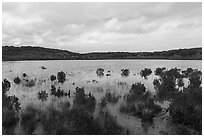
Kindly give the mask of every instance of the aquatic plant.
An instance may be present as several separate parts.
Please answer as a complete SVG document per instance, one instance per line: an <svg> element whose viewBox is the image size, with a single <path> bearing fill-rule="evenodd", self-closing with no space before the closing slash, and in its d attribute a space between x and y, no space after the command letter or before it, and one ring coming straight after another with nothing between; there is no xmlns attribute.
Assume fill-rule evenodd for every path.
<svg viewBox="0 0 204 137"><path fill-rule="evenodd" d="M110 103L117 103L119 98L119 95L114 94L116 93L106 92L105 96L104 97L105 100Z"/></svg>
<svg viewBox="0 0 204 137"><path fill-rule="evenodd" d="M46 101L48 97L48 93L44 90L40 91L37 93L37 95L38 99L42 101Z"/></svg>
<svg viewBox="0 0 204 137"><path fill-rule="evenodd" d="M6 92L7 90L8 92L11 86L11 83L6 79L5 78L2 82L2 90L3 92L1 93L5 94Z"/></svg>
<svg viewBox="0 0 204 137"><path fill-rule="evenodd" d="M57 90L56 91L56 87L53 85L51 85L51 95L53 95L59 98L64 96L68 96L68 95L65 91L64 93L64 90L61 90L59 86ZM69 94L70 97L70 92Z"/></svg>
<svg viewBox="0 0 204 137"><path fill-rule="evenodd" d="M78 88L77 86L76 90L75 97L73 101L74 105L74 107L81 107L86 109L90 112L92 113L95 109L96 101L95 97L90 93L87 95L86 96L84 88Z"/></svg>
<svg viewBox="0 0 204 137"><path fill-rule="evenodd" d="M34 132L38 125L40 121L40 115L41 111L37 109L33 106L32 105L28 105L24 111L22 111L22 113L20 115L21 119L20 124L22 128L25 133L25 134L29 134L30 135Z"/></svg>
<svg viewBox="0 0 204 137"><path fill-rule="evenodd" d="M160 67L156 68L155 72L155 76L156 75L160 76L166 68L165 67L159 68Z"/></svg>
<svg viewBox="0 0 204 137"><path fill-rule="evenodd" d="M127 133L125 128L124 128L119 125L118 124L116 121L116 119L107 112L101 111L99 114L98 121L101 127L101 131L102 133L100 134L107 135L123 135Z"/></svg>
<svg viewBox="0 0 204 137"><path fill-rule="evenodd" d="M25 85L27 87L33 87L35 84L35 80L32 79L30 80L27 79Z"/></svg>
<svg viewBox="0 0 204 137"><path fill-rule="evenodd" d="M22 81L21 80L19 77L15 77L14 79L14 83L17 84L18 84Z"/></svg>
<svg viewBox="0 0 204 137"><path fill-rule="evenodd" d="M161 83L161 80L159 79L154 79L153 82L154 87L158 87Z"/></svg>
<svg viewBox="0 0 204 137"><path fill-rule="evenodd" d="M133 83L129 92L126 96L126 101L128 102L132 102L133 101L134 102L135 101L142 95L146 92L146 87L140 82L138 82L134 84Z"/></svg>
<svg viewBox="0 0 204 137"><path fill-rule="evenodd" d="M129 69L121 69L121 75L124 76L128 76L130 72Z"/></svg>
<svg viewBox="0 0 204 137"><path fill-rule="evenodd" d="M140 75L145 78L147 78L147 76L151 75L152 71L151 69L145 68L145 69L140 71Z"/></svg>
<svg viewBox="0 0 204 137"><path fill-rule="evenodd" d="M187 69L182 71L182 73L184 76L185 77L189 77L189 76L194 70L191 68L187 68Z"/></svg>
<svg viewBox="0 0 204 137"><path fill-rule="evenodd" d="M195 70L189 75L190 85L191 87L196 88L200 87L201 83L202 72L197 70Z"/></svg>
<svg viewBox="0 0 204 137"><path fill-rule="evenodd" d="M96 80L92 80L93 83L98 83L98 81Z"/></svg>
<svg viewBox="0 0 204 137"><path fill-rule="evenodd" d="M177 82L177 84L179 87L183 87L184 85L183 79L181 78L179 78Z"/></svg>
<svg viewBox="0 0 204 137"><path fill-rule="evenodd" d="M3 105L2 110L2 134L5 135L13 134L15 126L16 126L19 120L19 118L15 111L13 110L15 109L4 107Z"/></svg>
<svg viewBox="0 0 204 137"><path fill-rule="evenodd" d="M100 106L103 108L106 107L107 103L106 98L103 97L100 102Z"/></svg>
<svg viewBox="0 0 204 137"><path fill-rule="evenodd" d="M23 73L23 77L26 77L28 75L25 73Z"/></svg>
<svg viewBox="0 0 204 137"><path fill-rule="evenodd" d="M20 108L20 103L18 101L20 100L15 96L8 96L6 95L6 91L8 91L11 85L10 86L10 82L5 79L4 79L2 83L2 92L3 90L2 95L2 134L8 135L9 134L13 134L15 126L16 126L19 120L18 114L17 114L19 110L21 107Z"/></svg>
<svg viewBox="0 0 204 137"><path fill-rule="evenodd" d="M50 77L51 82L52 81L56 80L56 76L52 75Z"/></svg>
<svg viewBox="0 0 204 137"><path fill-rule="evenodd" d="M62 71L60 72L58 72L57 76L58 82L59 82L63 83L66 79L66 74Z"/></svg>
<svg viewBox="0 0 204 137"><path fill-rule="evenodd" d="M202 129L202 123L200 122L202 118L202 95L201 78L202 74L201 71L195 70L191 70L193 69L189 68L181 73L180 69L175 68L173 69L167 70L163 72L162 73L164 74L160 75L160 76L162 83L158 85L157 84L156 90L157 88L156 100L161 101L167 100L171 103L168 109L171 120L174 124L180 124L187 127L191 128L201 133ZM179 87L184 85L183 80L182 82L183 77L189 78L190 84L187 88L183 88L183 90L181 93L177 88L176 90L175 86L177 83Z"/></svg>
<svg viewBox="0 0 204 137"><path fill-rule="evenodd" d="M96 74L99 76L103 76L104 74L104 69L103 68L99 68L96 70Z"/></svg>
<svg viewBox="0 0 204 137"><path fill-rule="evenodd" d="M67 135L84 135L101 134L101 130L100 126L94 118L88 113L84 109L76 108L72 108L71 110L65 109L67 110L59 111L57 110L52 107L50 107L45 113L45 115L43 115L42 122L42 124L46 133L46 134Z"/></svg>

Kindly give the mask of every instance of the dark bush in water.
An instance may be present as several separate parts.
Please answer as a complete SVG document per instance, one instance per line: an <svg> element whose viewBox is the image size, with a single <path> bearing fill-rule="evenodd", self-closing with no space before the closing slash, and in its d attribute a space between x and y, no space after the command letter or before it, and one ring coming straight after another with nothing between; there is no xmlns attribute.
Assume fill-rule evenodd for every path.
<svg viewBox="0 0 204 137"><path fill-rule="evenodd" d="M56 80L56 76L52 75L51 74L50 80L52 81Z"/></svg>
<svg viewBox="0 0 204 137"><path fill-rule="evenodd" d="M157 68L155 71L155 75L156 75L160 76L166 68L164 67L160 68Z"/></svg>
<svg viewBox="0 0 204 137"><path fill-rule="evenodd" d="M96 70L96 74L99 76L103 76L104 74L104 69L103 68L99 68Z"/></svg>
<svg viewBox="0 0 204 137"><path fill-rule="evenodd" d="M151 75L152 71L151 69L146 68L143 70L141 70L140 75L145 78L150 75Z"/></svg>
<svg viewBox="0 0 204 137"><path fill-rule="evenodd" d="M133 101L134 102L135 101L146 92L146 88L145 88L144 84L138 83L138 82L134 84L133 83L129 92L126 96L126 101L130 102Z"/></svg>
<svg viewBox="0 0 204 137"><path fill-rule="evenodd" d="M51 85L51 95L53 95L59 98L65 96L70 96L70 92L68 95L65 91L64 93L64 90L61 90L60 87L56 90L56 87L53 85Z"/></svg>
<svg viewBox="0 0 204 137"><path fill-rule="evenodd" d="M83 107L89 111L89 112L93 112L95 110L96 100L94 96L90 93L87 95L86 96L84 88L78 88L77 86L76 90L75 97L73 101L75 107L79 107L79 106Z"/></svg>
<svg viewBox="0 0 204 137"><path fill-rule="evenodd" d="M40 91L39 91L37 95L38 99L42 101L46 101L48 97L48 93L44 90Z"/></svg>
<svg viewBox="0 0 204 137"><path fill-rule="evenodd" d="M66 79L66 74L62 71L60 72L58 72L57 76L58 82L59 82L63 83Z"/></svg>
<svg viewBox="0 0 204 137"><path fill-rule="evenodd" d="M117 103L119 98L119 94L118 97L115 93L107 92L106 93L104 97L104 101L106 101L110 103Z"/></svg>
<svg viewBox="0 0 204 137"><path fill-rule="evenodd" d="M16 77L15 79L14 77L14 82L15 84L19 84L21 81L22 80L18 77Z"/></svg>
<svg viewBox="0 0 204 137"><path fill-rule="evenodd" d="M25 84L26 87L33 87L35 84L35 80L31 79L32 80L27 80Z"/></svg>
<svg viewBox="0 0 204 137"><path fill-rule="evenodd" d="M128 76L130 72L129 69L121 69L121 75L124 76Z"/></svg>
<svg viewBox="0 0 204 137"><path fill-rule="evenodd" d="M11 83L6 79L5 78L2 82L2 88L3 94L5 94L7 90L8 92L11 86Z"/></svg>

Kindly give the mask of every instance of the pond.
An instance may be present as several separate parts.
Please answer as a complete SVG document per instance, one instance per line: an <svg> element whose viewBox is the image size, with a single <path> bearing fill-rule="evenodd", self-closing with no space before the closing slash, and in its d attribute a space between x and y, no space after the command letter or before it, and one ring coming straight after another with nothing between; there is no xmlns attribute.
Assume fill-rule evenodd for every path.
<svg viewBox="0 0 204 137"><path fill-rule="evenodd" d="M129 93L134 83L141 82L149 93L153 96L157 93L153 84L154 79L158 78L154 72L158 67L164 67L168 70L176 67L177 68L183 70L190 68L197 69L202 71L202 61L194 60L53 60L49 61L7 61L2 63L2 79L6 79L11 83L11 87L7 93L9 95L18 97L21 109L20 111L26 110L27 106L32 105L39 109L43 110L50 106L58 108L63 102L69 102L72 108L73 104L73 101L76 95L76 88L84 88L85 94L91 93L96 100L96 104L93 115L96 119L100 112L101 101L108 92L117 97L114 103L109 100L105 108L109 115L113 116L118 125L127 129L128 134L161 134L167 130L173 124L166 118L169 114L168 113L154 118L153 123L149 122L144 122L138 117L120 112L120 106L126 104L124 96ZM52 86L64 92L62 94L66 93L66 96L53 96ZM152 73L145 78L140 75L141 70L146 68L152 69ZM64 82L57 82L57 74L62 71L65 73L66 78ZM163 102L154 102L158 105L163 109L166 109L169 105L168 100ZM99 68L105 69L103 70L104 75L97 75L96 70ZM127 75L121 75L121 69L128 69L129 71ZM15 128L15 134L23 134L17 125ZM32 134L42 134L41 130L36 130ZM56 79L51 80L51 75L56 76ZM17 76L21 81L19 83L17 78L15 82L13 81ZM45 99L42 99L45 92ZM29 81L29 85L25 83Z"/></svg>

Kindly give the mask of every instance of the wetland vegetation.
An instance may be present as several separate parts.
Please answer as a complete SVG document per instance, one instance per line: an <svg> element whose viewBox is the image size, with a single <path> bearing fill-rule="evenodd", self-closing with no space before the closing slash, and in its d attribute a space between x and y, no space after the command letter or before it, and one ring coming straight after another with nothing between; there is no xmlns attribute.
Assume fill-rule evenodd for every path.
<svg viewBox="0 0 204 137"><path fill-rule="evenodd" d="M62 71L50 75L43 79L32 76L24 72L18 75L14 76L13 80L3 79L2 84L2 130L3 134L24 134L28 135L32 134L63 135L82 135L86 134L91 135L119 135L136 134L138 129L138 134L150 134L149 131L151 129L155 130L157 134L202 134L202 73L200 70L191 68L182 69L174 68L168 69L164 67L159 67L154 70L147 68L142 69L136 74L127 69L118 70L119 74L125 81L116 81L116 86L128 92L120 92L109 85L106 89L99 86L101 78L106 80L110 84L110 79L113 75L103 78L104 72L115 73L108 69L100 68L93 70L95 75L100 76L90 80L85 80L87 84L97 88L93 90L77 85L77 81L70 81L70 86L65 86L73 74ZM27 104L24 104L21 96L16 93L12 93L12 88L22 89L22 91L26 91L24 96L28 95L32 93L32 96L36 96L37 100L33 102L28 100ZM141 80L131 84L129 89L127 89L128 83L126 80L130 75ZM154 93L143 83L152 78L151 84L154 86ZM158 119L166 123L165 129L156 127ZM142 124L137 129L131 130L131 122L136 122ZM36 85L41 90L28 92L27 89L35 89ZM50 88L43 88L44 85ZM93 91L98 90L98 93ZM72 91L71 86L74 88Z"/></svg>

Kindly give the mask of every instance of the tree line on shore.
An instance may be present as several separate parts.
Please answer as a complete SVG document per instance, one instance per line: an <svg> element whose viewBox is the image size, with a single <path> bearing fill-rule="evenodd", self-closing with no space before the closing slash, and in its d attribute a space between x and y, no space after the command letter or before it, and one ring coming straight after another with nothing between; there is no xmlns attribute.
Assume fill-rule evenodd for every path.
<svg viewBox="0 0 204 137"><path fill-rule="evenodd" d="M23 46L21 47L7 46L3 46L2 49L2 60L5 61L9 61L30 60L90 60L111 59L161 59L182 60L201 60L202 58L202 47L198 48L182 49L163 51L151 52L101 52L83 53L83 54L71 52L66 50L53 49L40 47Z"/></svg>

